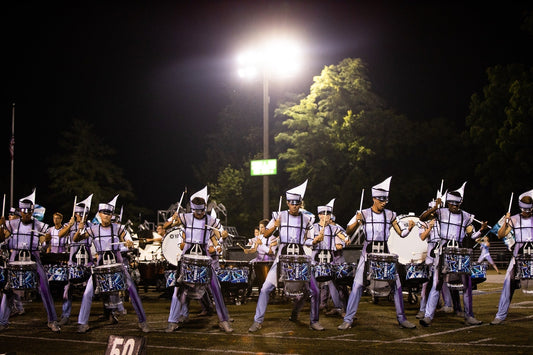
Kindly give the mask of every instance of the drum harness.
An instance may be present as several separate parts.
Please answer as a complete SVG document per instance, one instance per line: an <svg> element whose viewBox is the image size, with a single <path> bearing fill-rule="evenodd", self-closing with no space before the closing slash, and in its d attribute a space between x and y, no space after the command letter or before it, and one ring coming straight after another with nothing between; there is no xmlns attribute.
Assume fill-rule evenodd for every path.
<svg viewBox="0 0 533 355"><path fill-rule="evenodd" d="M32 257L30 251L34 251L33 246L33 242L35 230L35 220L32 220L32 225L30 233L30 245L29 249L25 249L25 248L20 249L18 244L20 224L22 222L19 218L18 222L19 222L16 232L10 238L10 239L14 237L16 248L12 248L20 251L17 255L17 260L20 261L31 261Z"/></svg>
<svg viewBox="0 0 533 355"><path fill-rule="evenodd" d="M282 246L280 254L293 255L302 255L304 254L302 246L303 242L302 240L303 222L303 215L300 211L300 222L298 228L299 241L296 243L290 243L288 238L288 243L282 243L286 246ZM281 227L286 228L287 236L291 226L288 225L288 219L287 224ZM281 237L279 241L281 242Z"/></svg>
<svg viewBox="0 0 533 355"><path fill-rule="evenodd" d="M387 221L387 210L383 210L383 221L377 221L379 220L374 221L374 211L370 208L370 216L371 220L370 222L372 230L372 236L371 240L366 239L369 241L369 245L367 247L367 253L365 253L365 263L367 260L366 255L370 249L372 253L388 253L388 247L385 240L381 241L374 241L374 237L377 233L374 229L374 223L378 224L378 223L383 225L383 239L385 239L385 231L388 225L392 224ZM363 223L366 223L364 219L365 217L364 213L361 213L363 218ZM366 236L366 227L364 230Z"/></svg>
<svg viewBox="0 0 533 355"><path fill-rule="evenodd" d="M328 238L329 236L330 241L329 245L331 249L327 249L321 248L323 241L318 244L318 248L319 252L315 256L315 261L317 261L321 264L326 263L331 263L333 259L333 256L331 251L332 245L334 245L335 236L333 234L333 228L329 225L323 227L318 224L318 226L324 228L324 233L327 226L329 230Z"/></svg>

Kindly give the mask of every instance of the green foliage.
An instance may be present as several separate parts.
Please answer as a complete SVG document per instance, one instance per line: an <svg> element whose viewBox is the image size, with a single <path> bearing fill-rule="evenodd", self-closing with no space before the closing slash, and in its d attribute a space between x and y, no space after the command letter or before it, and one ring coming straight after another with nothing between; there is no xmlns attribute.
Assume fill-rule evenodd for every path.
<svg viewBox="0 0 533 355"><path fill-rule="evenodd" d="M111 160L115 153L113 149L105 144L96 133L92 125L84 121L74 120L69 128L62 132L59 144L62 153L54 157L48 171L51 181L50 188L54 193L54 200L63 202L60 208L64 211L72 211L74 196L78 196L78 201L85 198L94 193L92 211L95 212L98 202L111 200L116 194L120 194L117 208L124 204L132 201L134 197L131 185L124 177L121 169L114 164Z"/></svg>

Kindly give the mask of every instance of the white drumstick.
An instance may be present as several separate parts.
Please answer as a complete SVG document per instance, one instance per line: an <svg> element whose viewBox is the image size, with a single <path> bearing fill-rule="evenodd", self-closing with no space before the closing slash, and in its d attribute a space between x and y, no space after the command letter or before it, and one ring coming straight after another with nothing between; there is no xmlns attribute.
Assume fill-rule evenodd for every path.
<svg viewBox="0 0 533 355"><path fill-rule="evenodd" d="M221 232L223 231L219 229L211 226L210 225L206 225L207 228L219 231L220 232ZM235 235L228 233L229 236L234 237L235 237Z"/></svg>
<svg viewBox="0 0 533 355"><path fill-rule="evenodd" d="M474 219L472 220L480 224L483 224L483 222L476 219L477 218L472 218ZM490 229L493 228L489 225L486 226Z"/></svg>
<svg viewBox="0 0 533 355"><path fill-rule="evenodd" d="M4 194L3 197L3 202L2 211L2 215L0 216L4 217L5 215L5 204L6 194Z"/></svg>

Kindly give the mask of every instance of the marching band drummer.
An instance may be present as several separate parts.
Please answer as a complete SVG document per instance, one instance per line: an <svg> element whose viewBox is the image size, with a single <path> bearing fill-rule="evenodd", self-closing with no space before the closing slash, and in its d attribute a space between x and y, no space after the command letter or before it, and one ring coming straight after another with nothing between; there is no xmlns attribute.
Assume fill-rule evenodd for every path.
<svg viewBox="0 0 533 355"><path fill-rule="evenodd" d="M372 187L372 193L373 203L372 207L357 212L348 225L346 234L351 235L361 223L364 227L365 240L352 286L352 291L348 300L346 312L343 323L336 328L339 330L345 330L352 327L352 323L357 311L362 294L365 281L365 265L368 253L372 251L373 247L378 245L382 248L381 252L387 253L387 242L389 238L391 227L402 237L406 237L414 226L414 221L410 220L407 228L403 228L397 221L395 212L384 208L388 202L390 181L392 177L389 177L379 184ZM401 282L397 272L395 278L395 284L396 288L393 289L397 320L401 328L414 329L415 325L408 321L405 315Z"/></svg>
<svg viewBox="0 0 533 355"><path fill-rule="evenodd" d="M259 222L259 226L256 229L258 232L256 236L252 240L252 245L250 249L244 249L244 253L247 254L257 253L257 256L250 261L250 263L261 261L273 261L277 247L277 238L274 236L266 237L265 235L266 227L269 221L268 219L264 219Z"/></svg>
<svg viewBox="0 0 533 355"><path fill-rule="evenodd" d="M434 259L434 267L433 284L428 299L424 318L420 319L420 324L426 327L430 326L438 303L440 291L444 280L440 267L441 263L439 263L442 256L440 251L449 244L460 247L467 236L474 240L480 235L482 231L488 228L486 222L483 222L480 231L476 232L472 224L474 216L459 208L463 200L466 181L459 189L446 193L446 199L447 207L439 207L442 203L441 198L437 198L435 206L422 213L419 220L424 221L429 219L432 214L436 214L436 218L440 231L440 243L439 250ZM463 302L465 325L478 325L482 323L474 317L472 302L472 284L470 274L465 273L461 275L463 287Z"/></svg>
<svg viewBox="0 0 533 355"><path fill-rule="evenodd" d="M210 215L206 214L207 202L208 199L207 186L190 197L191 213L174 213L170 221L165 222L165 226L170 225L172 226L182 224L184 228L185 244L182 255L189 254L197 245L208 256L212 257L212 255L220 245L221 238L225 239L228 235L227 231L221 229L221 225L219 220L214 218ZM213 296L218 317L220 329L228 333L233 332L233 328L229 324L230 317L227 309L225 305L219 282L212 262L211 265L211 277L207 289ZM183 305L187 303L185 289L186 285L181 284L174 288L166 332L172 332L180 327L178 320L184 313Z"/></svg>
<svg viewBox="0 0 533 355"><path fill-rule="evenodd" d="M123 243L128 247L132 247L134 243L130 240L125 241L126 231L124 226L110 221L114 212L117 195L113 200L107 203L99 203L98 214L101 220L101 224L94 224L87 228L84 234L78 235L73 238L75 242L88 238L95 248L98 254L98 265L104 264L104 255L111 253L116 262L122 264L123 260L120 251L119 242ZM90 329L88 324L94 291L93 276L91 276L85 289L78 319L78 333L85 333ZM125 267L123 270L127 285L131 302L137 314L139 322L139 328L145 333L151 331L146 321L146 316L139 296L136 287Z"/></svg>
<svg viewBox="0 0 533 355"><path fill-rule="evenodd" d="M335 253L344 248L348 239L344 230L333 222L331 218L335 199L332 199L326 206L318 206L317 209L319 220L313 227L315 237L312 243L313 244L312 259L316 262L318 258L319 263L326 262L332 265L337 265L342 255ZM342 315L346 307L342 302L337 288L333 281L326 281L330 296L335 308L327 315ZM319 260L322 254L328 260Z"/></svg>
<svg viewBox="0 0 533 355"><path fill-rule="evenodd" d="M78 266L86 268L87 280L90 273L89 269L93 263L93 259L91 253L90 240L86 239L76 242L73 240L79 235L84 233L85 227L90 225L87 221L88 214L90 210L90 202L92 195L85 200L76 204L74 208L74 215L64 227L68 233L69 256L68 265L69 267ZM72 295L74 286L73 281L70 280L71 275L69 275L69 280L65 288L63 296L62 314L58 325L65 325L69 323L69 318L71 314L72 306Z"/></svg>
<svg viewBox="0 0 533 355"><path fill-rule="evenodd" d="M2 241L9 238L9 249L11 249L10 262L19 261L25 256L32 259L36 264L37 272L39 280L40 293L48 318L48 327L55 332L60 332L60 327L57 323L57 317L49 286L47 273L42 266L38 249L40 242L46 242L51 240L50 234L46 233L47 225L33 218L32 214L35 204L35 188L31 195L19 200L19 207L22 218L5 221L4 215L0 219L0 225L4 226L0 231L0 240ZM5 330L8 326L12 300L14 296L13 290L4 291L0 308L0 331ZM26 252L29 255L22 255Z"/></svg>
<svg viewBox="0 0 533 355"><path fill-rule="evenodd" d="M277 282L277 266L281 253L288 253L288 247L295 244L300 249L300 253L303 253L303 245L310 247L313 239L313 229L312 218L300 211L307 184L307 179L304 183L290 190L286 191L286 202L289 210L282 211L270 221L265 232L265 236L270 237L277 228L279 231L279 240L278 249L274 263L269 271L261 289L257 304L253 323L249 329L249 332L255 332L261 329L269 299L270 293L276 288ZM324 328L319 322L319 291L317 286L314 282L310 282L309 289L311 296L310 327L313 330L324 330ZM296 321L298 316L298 312L306 301L305 297L301 297L296 303L290 318L291 321Z"/></svg>
<svg viewBox="0 0 533 355"><path fill-rule="evenodd" d="M490 324L493 325L499 325L506 319L511 301L515 290L520 287L520 280L516 280L516 256L528 254L533 254L533 189L520 195L518 202L521 212L510 217L510 211L506 214L504 223L498 231L498 238L501 239L508 235L512 231L514 232L515 242L513 252L513 256L506 272L499 302L498 311L494 319Z"/></svg>

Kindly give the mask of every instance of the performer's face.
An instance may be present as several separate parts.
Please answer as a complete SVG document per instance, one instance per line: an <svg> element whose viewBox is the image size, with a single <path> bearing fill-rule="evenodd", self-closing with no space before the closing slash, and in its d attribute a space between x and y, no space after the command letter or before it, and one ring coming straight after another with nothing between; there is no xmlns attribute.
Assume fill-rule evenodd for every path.
<svg viewBox="0 0 533 355"><path fill-rule="evenodd" d="M27 209L21 209L21 218L22 222L26 223L30 222L32 218L33 210Z"/></svg>
<svg viewBox="0 0 533 355"><path fill-rule="evenodd" d="M521 215L525 218L530 218L533 214L533 208L521 208Z"/></svg>
<svg viewBox="0 0 533 355"><path fill-rule="evenodd" d="M202 219L204 217L205 213L205 208L203 209L194 209L193 212L194 217L198 219Z"/></svg>
<svg viewBox="0 0 533 355"><path fill-rule="evenodd" d="M108 211L101 211L99 213L102 223L100 223L104 226L108 226L111 224L112 212Z"/></svg>
<svg viewBox="0 0 533 355"><path fill-rule="evenodd" d="M384 210L386 205L388 202L388 200L381 200L377 198L374 197L373 199L373 203L376 210L380 212Z"/></svg>
<svg viewBox="0 0 533 355"><path fill-rule="evenodd" d="M456 203L448 202L448 209L453 213L458 213L459 211L460 204Z"/></svg>
<svg viewBox="0 0 533 355"><path fill-rule="evenodd" d="M53 219L54 224L56 227L61 225L62 219L60 216L56 215L55 216L54 214Z"/></svg>
<svg viewBox="0 0 533 355"><path fill-rule="evenodd" d="M299 210L302 204L301 201L288 201L287 203L289 210L289 214L293 215L295 216L299 214Z"/></svg>

